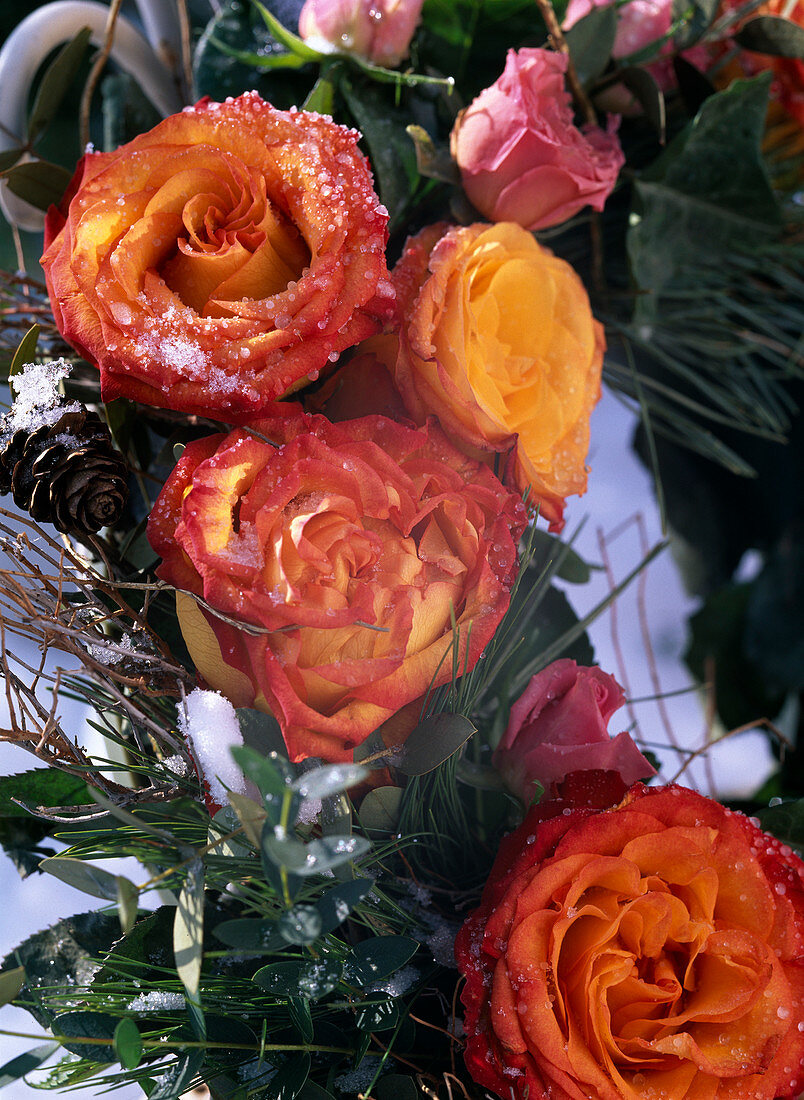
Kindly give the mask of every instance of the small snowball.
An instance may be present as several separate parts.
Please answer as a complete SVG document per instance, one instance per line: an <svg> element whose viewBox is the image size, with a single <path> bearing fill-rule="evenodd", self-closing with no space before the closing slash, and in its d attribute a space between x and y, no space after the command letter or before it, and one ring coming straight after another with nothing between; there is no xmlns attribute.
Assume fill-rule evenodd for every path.
<svg viewBox="0 0 804 1100"><path fill-rule="evenodd" d="M179 728L190 744L212 798L220 805L228 804L227 788L240 793L246 793L245 777L232 758L230 749L242 744L242 735L235 709L230 702L217 692L195 688L186 699L186 714L179 707Z"/></svg>

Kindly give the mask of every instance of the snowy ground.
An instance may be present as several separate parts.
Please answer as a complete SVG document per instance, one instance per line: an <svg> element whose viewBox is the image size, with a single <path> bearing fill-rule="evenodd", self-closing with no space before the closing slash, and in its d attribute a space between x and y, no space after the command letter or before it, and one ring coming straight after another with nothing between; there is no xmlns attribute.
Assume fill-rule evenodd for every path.
<svg viewBox="0 0 804 1100"><path fill-rule="evenodd" d="M661 758L663 779L672 779L689 757L665 746L674 744L694 750L706 742L706 724L701 699L690 689L690 678L679 658L685 643L686 618L694 606L684 593L669 552L665 551L593 627L591 633L599 665L619 678L631 699L653 697L661 690L667 698L636 703L628 715L622 710L611 725L619 729L637 719L637 732ZM590 461L592 468L588 494L568 508L568 533L587 517L575 546L588 561L606 561L618 582L644 557L645 550L662 538L649 478L631 454L629 443L634 420L618 402L606 395L594 415ZM0 926L0 958L10 951L21 939L67 915L85 910L92 900L47 875L33 875L22 881L6 856L0 852L0 897L5 898ZM754 791L774 766L764 736L750 732L717 746L708 754L709 764L695 759L680 779L708 794L734 795ZM578 611L584 613L609 594L612 579L602 570L589 585L567 589ZM0 773L11 774L31 768L32 757L21 750L0 743ZM6 1006L0 1013L0 1029L42 1033L28 1014ZM0 1065L35 1044L31 1041L0 1034ZM18 1081L4 1089L3 1100L30 1100L40 1094ZM142 1095L138 1087L114 1093L122 1100Z"/></svg>

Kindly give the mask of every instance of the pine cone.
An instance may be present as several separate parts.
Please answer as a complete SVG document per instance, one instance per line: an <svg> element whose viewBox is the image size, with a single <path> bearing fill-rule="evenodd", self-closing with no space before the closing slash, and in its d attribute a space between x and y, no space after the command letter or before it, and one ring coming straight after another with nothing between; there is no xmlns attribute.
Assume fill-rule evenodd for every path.
<svg viewBox="0 0 804 1100"><path fill-rule="evenodd" d="M83 410L76 412L65 412L56 423L39 427L32 432L17 431L0 451L0 491L11 489L16 505L28 511L35 520L51 522L61 532L83 535L92 534L118 520L127 500L127 471L124 459L113 447L107 427L96 413Z"/></svg>

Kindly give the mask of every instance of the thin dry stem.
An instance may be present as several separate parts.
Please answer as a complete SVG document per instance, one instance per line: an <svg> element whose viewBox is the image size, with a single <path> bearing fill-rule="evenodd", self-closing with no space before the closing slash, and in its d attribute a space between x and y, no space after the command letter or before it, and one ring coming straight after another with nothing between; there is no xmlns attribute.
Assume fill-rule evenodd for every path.
<svg viewBox="0 0 804 1100"><path fill-rule="evenodd" d="M111 54L114 37L116 23L121 8L122 0L111 0L105 31L104 43L93 64L84 87L81 99L79 116L81 148L86 148L90 139L90 127L89 123L92 98L101 74Z"/></svg>

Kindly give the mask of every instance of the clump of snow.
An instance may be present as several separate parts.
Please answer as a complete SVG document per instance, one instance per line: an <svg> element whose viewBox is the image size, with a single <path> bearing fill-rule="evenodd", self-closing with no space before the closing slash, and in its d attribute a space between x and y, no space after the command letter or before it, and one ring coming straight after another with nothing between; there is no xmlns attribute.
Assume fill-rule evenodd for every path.
<svg viewBox="0 0 804 1100"><path fill-rule="evenodd" d="M139 995L127 1006L129 1011L153 1013L182 1010L185 1006L185 997L178 993L159 990L153 990L147 993Z"/></svg>
<svg viewBox="0 0 804 1100"><path fill-rule="evenodd" d="M57 422L64 413L81 411L77 403L64 403L59 392L60 382L71 372L72 364L64 358L50 362L24 364L22 373L14 376L10 382L14 395L14 401L3 421L3 437L7 438L18 430L32 431L43 425L49 426Z"/></svg>
<svg viewBox="0 0 804 1100"><path fill-rule="evenodd" d="M213 800L220 805L228 804L227 788L239 793L246 793L246 779L231 755L230 749L243 744L242 735L235 709L229 701L218 692L195 688L186 699L184 708L179 707L179 727L189 744L196 758L199 768Z"/></svg>
<svg viewBox="0 0 804 1100"><path fill-rule="evenodd" d="M162 766L174 775L182 777L186 776L190 770L186 760L181 756L177 754L162 759Z"/></svg>
<svg viewBox="0 0 804 1100"><path fill-rule="evenodd" d="M131 653L137 653L129 633L124 633L119 642L107 644L93 644L89 646L89 652L92 658L99 663L109 666L118 664Z"/></svg>
<svg viewBox="0 0 804 1100"><path fill-rule="evenodd" d="M380 1065L380 1058L376 1056L366 1056L357 1068L336 1078L334 1082L337 1088L353 1096L363 1093L370 1085Z"/></svg>
<svg viewBox="0 0 804 1100"><path fill-rule="evenodd" d="M399 997L408 991L420 977L420 972L416 967L408 965L402 968L390 976L379 980L367 987L369 992L382 992L394 997Z"/></svg>

